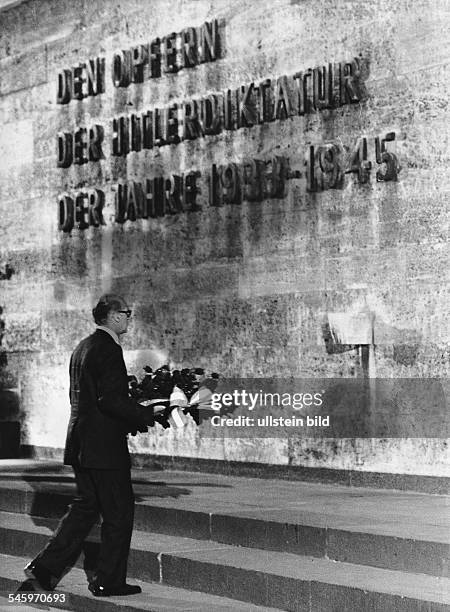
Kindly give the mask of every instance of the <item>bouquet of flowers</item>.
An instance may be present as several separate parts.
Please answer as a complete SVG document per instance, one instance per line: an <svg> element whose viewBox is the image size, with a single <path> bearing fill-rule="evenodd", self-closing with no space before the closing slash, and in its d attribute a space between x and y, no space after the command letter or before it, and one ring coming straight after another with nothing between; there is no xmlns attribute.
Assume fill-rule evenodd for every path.
<svg viewBox="0 0 450 612"><path fill-rule="evenodd" d="M219 374L215 373L206 374L204 368L187 368L173 370L167 365L163 365L154 372L150 366L144 366L144 375L139 382L135 376L129 376L129 390L131 397L135 398L142 405L152 411L155 421L160 423L164 428L173 427L183 427L186 423L186 415L189 414L197 424L212 415L211 401L212 395L218 383Z"/></svg>

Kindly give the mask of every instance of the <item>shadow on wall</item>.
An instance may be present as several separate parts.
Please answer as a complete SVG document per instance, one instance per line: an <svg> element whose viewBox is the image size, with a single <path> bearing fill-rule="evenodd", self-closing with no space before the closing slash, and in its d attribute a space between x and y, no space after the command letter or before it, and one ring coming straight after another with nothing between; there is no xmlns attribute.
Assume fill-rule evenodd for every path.
<svg viewBox="0 0 450 612"><path fill-rule="evenodd" d="M58 246L53 248L52 253L52 264L58 278L85 278L88 274L88 245L85 235L73 236L62 233Z"/></svg>
<svg viewBox="0 0 450 612"><path fill-rule="evenodd" d="M0 458L14 458L19 457L20 451L20 431L19 408L19 400L17 392L11 386L11 378L7 368L8 364L7 353L2 347L3 340L5 333L5 322L3 318L3 307L0 306ZM4 271L0 271L0 281L9 281L14 273L13 267L6 264Z"/></svg>
<svg viewBox="0 0 450 612"><path fill-rule="evenodd" d="M2 343L5 333L5 322L3 319L3 308L4 307L0 306L0 391L6 386L2 375L7 366L7 357L6 353L2 347ZM8 263L4 266L4 271L0 270L0 281L9 281L12 277L15 271ZM0 400L0 402L0 409L4 408ZM0 414L0 417L3 413L3 409Z"/></svg>
<svg viewBox="0 0 450 612"><path fill-rule="evenodd" d="M14 273L14 269L8 264L6 264L3 273L1 270L0 273L0 280L10 280L12 276Z"/></svg>

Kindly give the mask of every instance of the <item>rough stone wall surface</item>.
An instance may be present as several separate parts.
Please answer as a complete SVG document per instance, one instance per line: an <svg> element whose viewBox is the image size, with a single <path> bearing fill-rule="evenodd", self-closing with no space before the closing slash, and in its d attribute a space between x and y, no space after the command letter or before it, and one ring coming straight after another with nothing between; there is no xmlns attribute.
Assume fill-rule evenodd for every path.
<svg viewBox="0 0 450 612"><path fill-rule="evenodd" d="M93 328L89 311L99 294L107 289L126 295L135 314L123 347L129 371L138 372L144 363L201 365L228 375L320 377L362 376L359 352L327 354L322 334L323 315L329 312L355 313L369 311L375 315L375 352L370 366L373 377L449 377L448 194L449 3L444 0L351 1L325 0L173 0L29 0L0 12L0 273L8 264L14 273L0 275L0 302L4 331L0 348L5 358L1 370L3 389L17 390L24 427L23 443L62 447L68 418L68 358L76 343ZM235 87L357 57L363 62L366 95L362 102L130 154L125 158L111 157L112 118ZM305 177L289 181L285 197L213 208L208 205L208 184L201 183L201 211L114 224L113 186L119 181L198 170L203 173L214 163L240 162L244 157L288 156L299 169L308 145L339 140L350 147L362 135L367 135L373 167L370 183L360 186L351 174L342 188L308 194ZM442 475L448 464L448 448L445 440L299 440L294 444L281 439L263 441L206 438L192 425L184 433L158 430L132 439L135 451L247 461ZM223 47L220 59L121 89L113 86L110 74L113 53L218 18ZM105 226L64 233L58 230L57 195L85 186L103 189L106 195ZM56 104L57 75L62 70L99 55L106 58L106 93L64 105ZM97 124L105 127L104 160L60 169L56 163L56 133ZM389 145L402 166L397 182L375 181L374 137L394 131L397 139Z"/></svg>

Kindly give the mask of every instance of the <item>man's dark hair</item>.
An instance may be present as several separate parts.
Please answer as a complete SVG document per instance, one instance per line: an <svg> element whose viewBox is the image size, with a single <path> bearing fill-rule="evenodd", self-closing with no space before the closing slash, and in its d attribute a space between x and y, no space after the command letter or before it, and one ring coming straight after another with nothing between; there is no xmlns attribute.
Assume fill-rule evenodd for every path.
<svg viewBox="0 0 450 612"><path fill-rule="evenodd" d="M113 311L117 311L121 309L123 302L122 298L120 296L112 294L106 294L101 296L96 306L93 308L92 313L96 324L100 325L105 323L109 312Z"/></svg>

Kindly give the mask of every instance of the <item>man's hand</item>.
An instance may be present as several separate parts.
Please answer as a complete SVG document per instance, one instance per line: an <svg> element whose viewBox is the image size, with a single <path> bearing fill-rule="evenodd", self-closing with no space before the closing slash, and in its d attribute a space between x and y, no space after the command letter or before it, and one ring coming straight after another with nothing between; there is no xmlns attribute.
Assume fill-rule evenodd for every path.
<svg viewBox="0 0 450 612"><path fill-rule="evenodd" d="M129 433L133 436L135 436L138 432L141 433L145 433L148 431L148 427L146 426L138 426L140 427L130 428L130 429Z"/></svg>
<svg viewBox="0 0 450 612"><path fill-rule="evenodd" d="M139 405L142 409L143 407L144 418L144 422L145 422L147 426L153 427L155 423L154 415L153 410L154 409L150 408L151 404L151 400L141 400L140 402L139 400Z"/></svg>
<svg viewBox="0 0 450 612"><path fill-rule="evenodd" d="M147 426L152 427L154 426L155 422L154 416L152 412L150 411L147 412L149 413L145 415L145 421Z"/></svg>

